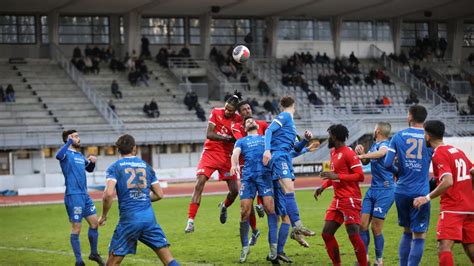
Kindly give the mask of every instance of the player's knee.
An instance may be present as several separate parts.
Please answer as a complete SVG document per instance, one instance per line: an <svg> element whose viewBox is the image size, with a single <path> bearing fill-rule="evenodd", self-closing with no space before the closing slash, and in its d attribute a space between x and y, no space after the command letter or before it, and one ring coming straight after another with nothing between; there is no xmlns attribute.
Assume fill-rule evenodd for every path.
<svg viewBox="0 0 474 266"><path fill-rule="evenodd" d="M382 225L378 223L373 222L371 225L371 229L374 235L380 235L382 232ZM362 224L361 226L361 230L364 230L364 229L362 229ZM366 228L365 231L366 230L367 230Z"/></svg>
<svg viewBox="0 0 474 266"><path fill-rule="evenodd" d="M271 214L275 213L275 209L273 204L264 204L264 209L267 214Z"/></svg>
<svg viewBox="0 0 474 266"><path fill-rule="evenodd" d="M236 198L238 196L239 192L237 187L235 188L233 188L229 190L229 194L232 198Z"/></svg>
<svg viewBox="0 0 474 266"><path fill-rule="evenodd" d="M359 225L355 224L349 224L347 225L346 226L346 230L348 234L349 235L358 234L359 232Z"/></svg>
<svg viewBox="0 0 474 266"><path fill-rule="evenodd" d="M73 234L80 234L81 230L81 224L79 223L72 223L71 232Z"/></svg>
<svg viewBox="0 0 474 266"><path fill-rule="evenodd" d="M448 241L444 241L442 240L438 242L438 251L439 253L449 251L451 251L451 247L452 247L451 243Z"/></svg>

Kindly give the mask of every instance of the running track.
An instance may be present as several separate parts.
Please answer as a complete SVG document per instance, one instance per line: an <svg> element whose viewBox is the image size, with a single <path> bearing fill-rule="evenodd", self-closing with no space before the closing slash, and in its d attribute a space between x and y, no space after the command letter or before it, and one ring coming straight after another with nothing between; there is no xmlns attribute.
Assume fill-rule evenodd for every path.
<svg viewBox="0 0 474 266"><path fill-rule="evenodd" d="M29 205L60 203L64 203L64 193L58 194L48 194L24 196L0 196L0 207L10 206ZM166 197L190 197L193 191L194 186L194 182L189 182L187 183L171 183L167 188L163 188ZM321 185L322 179L318 177L298 177L295 182L295 186L297 190L306 190L314 188ZM204 195L208 195L225 194L228 190L225 182L219 182L211 181L206 184L204 191ZM91 191L89 194L93 200L100 200L102 197L102 191ZM367 185L370 184L371 179L370 175L366 175L363 185Z"/></svg>

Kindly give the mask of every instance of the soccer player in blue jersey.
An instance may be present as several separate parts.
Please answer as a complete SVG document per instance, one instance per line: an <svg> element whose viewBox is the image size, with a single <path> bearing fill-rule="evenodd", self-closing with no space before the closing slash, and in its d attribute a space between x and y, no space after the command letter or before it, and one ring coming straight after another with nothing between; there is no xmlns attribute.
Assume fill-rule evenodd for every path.
<svg viewBox="0 0 474 266"><path fill-rule="evenodd" d="M295 111L295 101L293 97L289 96L283 96L280 101L282 111L272 122L265 132L265 151L263 157L263 164L268 167L274 182L274 191L275 207L279 216L283 216L288 215L296 234L301 234L307 236L313 236L316 234L304 227L300 219L294 191L294 177L291 152L294 150L298 153L304 147L312 136L311 132L305 132L305 140L299 144L295 146L296 130L293 119L293 115ZM290 225L283 219L280 228L278 240L286 241ZM284 242L278 245L279 249L279 254L283 254Z"/></svg>
<svg viewBox="0 0 474 266"><path fill-rule="evenodd" d="M109 211L112 205L114 193L116 189L118 199L120 220L115 230L109 246L109 257L106 265L119 265L127 254L136 254L137 241L142 242L153 250L164 265L175 266L180 264L172 257L167 239L162 229L155 219L155 215L150 201L157 201L163 197L163 193L154 171L147 163L135 156L136 152L136 147L134 138L130 135L122 135L116 142L116 146L122 158L110 165L106 172L106 186L103 197L103 207L102 214L99 219L99 224L104 226Z"/></svg>
<svg viewBox="0 0 474 266"><path fill-rule="evenodd" d="M246 117L244 121L246 136L238 140L235 145L231 159L232 165L230 172L233 175L240 173L239 159L241 153L244 158L244 166L241 175L241 185L240 189L241 207L240 238L241 237L242 250L240 258L241 263L245 262L250 251L248 238L249 228L249 219L253 201L256 196L257 190L259 195L263 198L263 205L267 214L269 230L269 240L270 250L269 259L273 261L277 259L277 240L278 218L275 212L273 198L273 188L272 179L266 170L261 160L264 152L265 144L264 137L258 135L258 126L255 120L251 117Z"/></svg>
<svg viewBox="0 0 474 266"><path fill-rule="evenodd" d="M73 249L76 260L75 265L85 265L82 259L79 235L80 235L82 218L85 218L89 225L88 237L91 249L89 260L95 261L100 265L105 265L97 250L98 236L98 223L95 206L87 191L87 181L85 171L92 172L95 167L96 157L91 155L86 159L78 150L80 147L80 139L76 130L71 129L63 132L62 137L64 144L56 154L56 159L60 160L60 164L65 180L66 190L64 200L66 208L72 227L70 237L70 242Z"/></svg>
<svg viewBox="0 0 474 266"><path fill-rule="evenodd" d="M395 201L397 208L399 225L405 228L399 246L400 266L411 265L419 265L422 257L430 218L430 204L428 203L422 206L418 209L413 206L414 199L420 196L426 196L429 192L429 169L433 152L432 149L427 147L424 135L423 124L427 116L427 111L422 105L414 105L409 108L408 115L408 122L410 127L404 130L400 131L392 137L384 162L384 167L390 167L393 163L395 156L397 156L399 161L399 168L397 184L395 188Z"/></svg>
<svg viewBox="0 0 474 266"><path fill-rule="evenodd" d="M375 265L383 265L382 256L383 258L384 240L382 230L385 218L394 201L394 180L392 170L384 167L384 158L387 153L389 144L388 138L391 131L391 125L386 122L378 122L373 133L375 141L366 154L362 145L358 145L355 150L364 165L370 164L372 177L371 186L366 193L362 204L360 234L364 244L368 255L368 248L370 241L370 234L368 230L370 223L374 238L374 242L376 258Z"/></svg>

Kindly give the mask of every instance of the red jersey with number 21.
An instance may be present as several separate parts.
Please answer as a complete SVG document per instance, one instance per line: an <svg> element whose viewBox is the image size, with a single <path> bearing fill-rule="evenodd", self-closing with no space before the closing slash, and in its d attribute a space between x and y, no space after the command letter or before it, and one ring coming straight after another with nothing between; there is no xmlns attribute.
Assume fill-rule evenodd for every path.
<svg viewBox="0 0 474 266"><path fill-rule="evenodd" d="M443 145L436 148L432 157L433 171L438 183L442 180L445 175L451 175L453 179L453 185L441 195L440 206L440 211L467 212L474 212L474 194L470 172L473 167L472 163L462 151L450 145Z"/></svg>
<svg viewBox="0 0 474 266"><path fill-rule="evenodd" d="M215 126L214 132L220 136L229 137L233 136L232 132L232 128L235 123L239 123L242 121L241 117L237 113L232 116L228 118L225 117L225 112L224 108L214 108L211 112L209 120L209 123L214 124ZM232 154L234 143L230 142L216 141L206 139L204 146L204 151L208 151L219 152L227 154Z"/></svg>
<svg viewBox="0 0 474 266"><path fill-rule="evenodd" d="M332 171L338 174L352 174L354 173L353 169L357 167L361 167L361 163L356 154L350 147L344 146L337 149L331 149L331 171ZM348 198L361 199L361 193L359 185L359 182L339 180L332 180L332 184L334 189L335 197L339 199Z"/></svg>

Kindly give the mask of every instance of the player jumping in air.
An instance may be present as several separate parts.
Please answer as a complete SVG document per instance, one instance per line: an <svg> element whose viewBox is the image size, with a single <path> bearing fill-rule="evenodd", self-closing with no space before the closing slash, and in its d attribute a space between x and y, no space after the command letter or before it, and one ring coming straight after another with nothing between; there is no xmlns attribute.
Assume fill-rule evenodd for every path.
<svg viewBox="0 0 474 266"><path fill-rule="evenodd" d="M372 177L371 186L366 193L362 205L360 232L361 237L364 242L367 254L370 241L370 234L368 230L370 224L371 224L374 242L376 258L375 265L384 265L382 260L384 245L384 237L382 230L385 218L394 201L394 180L392 170L384 167L384 158L388 150L389 143L388 139L391 129L391 125L385 122L381 122L376 125L374 132L374 137L375 141L369 150L369 153L365 153L363 145L358 145L355 150L364 165L370 162Z"/></svg>
<svg viewBox="0 0 474 266"><path fill-rule="evenodd" d="M350 240L354 248L355 255L360 266L368 266L366 251L364 243L361 238L359 230L360 228L361 194L359 183L365 179L360 161L354 151L345 145L345 142L349 136L348 128L340 124L329 126L328 132L329 134L328 145L331 150L331 172L321 172L321 176L325 181L321 187L317 188L314 194L316 201L326 187L333 185L334 191L334 197L326 213L325 222L322 233L322 237L325 243L327 252L334 266L335 265L341 265L341 261L338 243L334 235L341 225L344 223Z"/></svg>
<svg viewBox="0 0 474 266"><path fill-rule="evenodd" d="M263 204L267 215L269 230L269 239L270 251L269 258L273 261L277 259L277 242L278 220L274 207L272 178L265 169L261 159L263 155L265 146L264 137L258 134L258 126L255 120L251 117L244 118L245 129L247 136L236 141L232 156L232 161L231 174L236 176L240 171L240 165L239 158L241 154L244 158L245 163L241 175L241 186L240 190L241 206L241 212L240 233L242 248L240 259L241 263L245 262L250 251L248 239L249 223L249 218L252 207L253 200L256 196L257 190L259 195L263 198Z"/></svg>
<svg viewBox="0 0 474 266"><path fill-rule="evenodd" d="M420 208L435 198L440 196L440 214L437 227L437 232L439 265L446 266L453 266L454 262L452 252L452 248L455 242L462 243L465 251L474 266L474 178L474 168L472 163L467 157L463 151L452 146L443 144L443 138L445 127L441 121L433 120L427 121L424 125L426 143L435 150L432 158L433 170L438 185L430 194L416 198L413 203L415 208Z"/></svg>
<svg viewBox="0 0 474 266"><path fill-rule="evenodd" d="M237 92L226 101L224 108L214 108L211 113L207 130L207 137L197 170L197 179L188 212L188 221L185 229L185 233L189 233L194 232L194 220L200 204L202 192L207 181L215 171L219 171L219 180L226 180L229 190L229 192L224 202L219 205L220 209L220 222L225 223L227 219L227 209L234 201L238 194L238 184L236 175L230 175L231 160L231 156L235 139L232 134L232 127L234 123L241 122L241 117L236 113L237 107L241 99L241 94Z"/></svg>
<svg viewBox="0 0 474 266"><path fill-rule="evenodd" d="M395 201L397 208L399 225L404 227L404 232L399 245L399 250L400 266L413 265L419 265L422 257L425 243L425 239L428 228L430 216L430 204L428 203L417 209L413 207L413 199L418 197L427 195L429 192L429 169L432 153L432 149L427 147L425 144L423 124L427 116L427 111L422 105L415 105L409 107L408 120L410 127L399 132L392 137L384 163L384 167L390 167L393 163L396 154L399 161L399 168L397 184L395 188Z"/></svg>
<svg viewBox="0 0 474 266"><path fill-rule="evenodd" d="M80 147L80 139L76 130L67 130L62 133L63 142L65 143L57 153L55 158L60 161L60 165L65 179L66 190L64 200L66 208L72 228L71 227L70 241L76 260L76 266L85 264L82 259L79 235L81 230L81 222L84 217L89 225L88 237L91 249L91 253L88 259L95 261L100 265L105 265L97 250L98 236L98 221L96 213L96 208L87 191L87 181L85 171L92 172L95 167L96 157L91 155L86 159L78 150Z"/></svg>
<svg viewBox="0 0 474 266"><path fill-rule="evenodd" d="M118 199L120 219L112 237L109 247L109 257L106 265L119 265L127 254L136 254L137 240L152 248L163 264L169 266L176 266L180 264L172 257L166 237L162 229L156 220L151 201L157 201L163 197L163 193L154 171L151 166L135 156L136 152L136 147L134 138L130 135L123 135L117 140L116 145L121 158L110 166L106 171L106 186L103 197L103 207L102 214L99 220L101 226L105 225L108 213L113 204L114 191L116 190Z"/></svg>

